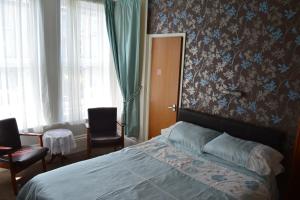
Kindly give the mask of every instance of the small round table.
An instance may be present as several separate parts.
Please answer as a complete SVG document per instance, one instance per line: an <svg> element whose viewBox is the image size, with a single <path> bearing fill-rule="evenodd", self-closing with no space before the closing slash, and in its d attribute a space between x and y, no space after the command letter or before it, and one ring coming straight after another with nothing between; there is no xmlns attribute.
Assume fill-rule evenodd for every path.
<svg viewBox="0 0 300 200"><path fill-rule="evenodd" d="M73 148L74 149L76 146L76 145L73 134L70 130L66 129L51 129L53 130L46 131L43 136L43 143L45 147L48 147L51 154L52 155L51 158L50 162L51 162L55 159L56 155L60 155L62 160L64 159L64 155L69 154Z"/></svg>

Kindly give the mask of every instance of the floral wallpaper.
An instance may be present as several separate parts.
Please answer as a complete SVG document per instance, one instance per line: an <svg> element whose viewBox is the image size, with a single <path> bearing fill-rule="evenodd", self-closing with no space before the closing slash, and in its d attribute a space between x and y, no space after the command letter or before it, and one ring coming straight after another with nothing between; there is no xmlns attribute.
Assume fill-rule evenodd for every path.
<svg viewBox="0 0 300 200"><path fill-rule="evenodd" d="M148 33L171 33L186 32L185 60L182 89L182 107L244 121L255 124L279 129L288 132L289 139L286 146L291 148L295 137L297 122L300 117L300 0L212 0L149 0ZM223 93L224 90L241 91L243 95L239 98Z"/></svg>

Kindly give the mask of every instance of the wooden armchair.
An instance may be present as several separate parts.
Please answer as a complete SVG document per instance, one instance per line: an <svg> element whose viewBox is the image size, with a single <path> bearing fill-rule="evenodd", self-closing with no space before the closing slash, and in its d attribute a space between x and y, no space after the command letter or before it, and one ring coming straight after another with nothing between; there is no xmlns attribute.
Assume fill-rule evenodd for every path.
<svg viewBox="0 0 300 200"><path fill-rule="evenodd" d="M117 108L92 108L88 110L88 123L86 123L87 133L87 156L90 157L91 153L93 147L105 147L124 148L124 125L117 121ZM117 126L120 126L121 130L120 135L117 130Z"/></svg>
<svg viewBox="0 0 300 200"><path fill-rule="evenodd" d="M45 157L47 153L48 149L43 147L42 138L42 134L36 133L19 133L16 120L13 118L9 118L11 119L0 120L0 168L10 169L11 175L11 180L14 193L17 194L17 185L15 176L19 172L25 169L36 162L42 160L43 171L46 171ZM21 144L20 135L27 136L34 136L38 137L41 147L31 146L22 146Z"/></svg>

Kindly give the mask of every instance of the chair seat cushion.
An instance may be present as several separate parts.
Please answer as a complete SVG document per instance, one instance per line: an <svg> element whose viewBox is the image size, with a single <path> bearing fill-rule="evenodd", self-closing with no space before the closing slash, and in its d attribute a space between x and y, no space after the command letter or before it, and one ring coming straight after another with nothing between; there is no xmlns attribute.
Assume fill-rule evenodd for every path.
<svg viewBox="0 0 300 200"><path fill-rule="evenodd" d="M12 159L13 163L17 166L27 166L32 164L46 156L47 152L48 152L48 148L43 147L29 146L23 146L12 154ZM9 159L8 155L7 155L0 157L0 162L9 162Z"/></svg>
<svg viewBox="0 0 300 200"><path fill-rule="evenodd" d="M116 136L91 136L91 142L93 146L109 144L121 144L122 142L122 137L118 135L114 135Z"/></svg>

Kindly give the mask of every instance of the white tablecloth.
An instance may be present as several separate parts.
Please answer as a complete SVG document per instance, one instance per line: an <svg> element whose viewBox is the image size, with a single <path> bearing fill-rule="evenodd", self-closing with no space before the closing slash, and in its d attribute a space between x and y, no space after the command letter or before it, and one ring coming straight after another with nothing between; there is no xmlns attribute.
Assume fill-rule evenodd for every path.
<svg viewBox="0 0 300 200"><path fill-rule="evenodd" d="M43 136L43 142L45 147L48 147L51 154L60 154L65 155L71 152L71 150L75 148L76 147L76 143L75 142L74 137L71 131L67 129L55 129L47 131L46 131Z"/></svg>

